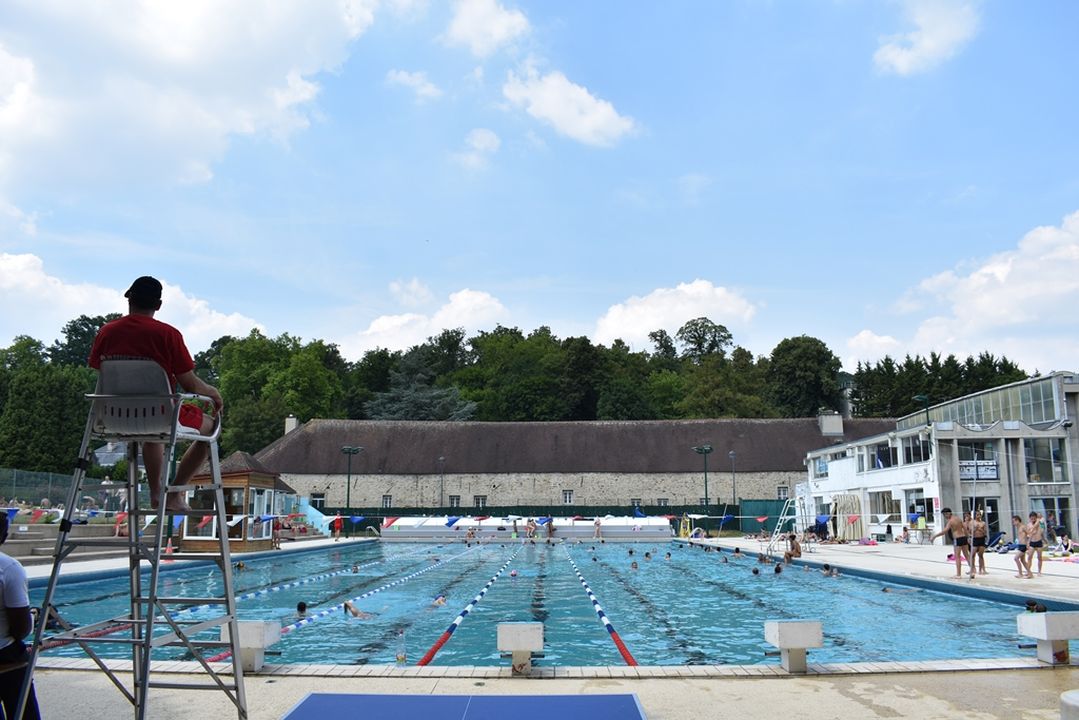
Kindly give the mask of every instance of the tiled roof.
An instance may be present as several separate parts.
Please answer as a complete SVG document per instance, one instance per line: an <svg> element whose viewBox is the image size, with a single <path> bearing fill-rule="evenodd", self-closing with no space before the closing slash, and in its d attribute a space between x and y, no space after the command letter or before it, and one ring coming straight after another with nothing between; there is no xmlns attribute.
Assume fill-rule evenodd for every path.
<svg viewBox="0 0 1079 720"><path fill-rule="evenodd" d="M431 474L439 472L438 457L445 456L444 469L447 473L695 472L702 468L702 459L691 448L708 443L714 447L708 467L717 471L730 470L729 450L736 451L735 468L740 472L802 471L807 451L895 429L894 419L845 419L842 436L823 436L816 418L795 419L726 419L655 421L508 423L332 420L312 419L255 454L258 462L278 473L307 474L337 474L345 472L347 459L341 453L342 446L363 446L364 452L352 458L352 472L388 474Z"/></svg>

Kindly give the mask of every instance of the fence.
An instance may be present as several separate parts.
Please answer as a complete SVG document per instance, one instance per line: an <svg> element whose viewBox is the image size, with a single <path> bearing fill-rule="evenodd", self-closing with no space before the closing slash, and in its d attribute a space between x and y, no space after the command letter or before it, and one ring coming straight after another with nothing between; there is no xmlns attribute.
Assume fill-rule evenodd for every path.
<svg viewBox="0 0 1079 720"><path fill-rule="evenodd" d="M10 501L15 500L37 506L45 505L44 500L48 500L48 505L53 506L66 502L72 479L71 474L63 475L57 473L33 471L5 468L0 468L0 505L7 505Z"/></svg>

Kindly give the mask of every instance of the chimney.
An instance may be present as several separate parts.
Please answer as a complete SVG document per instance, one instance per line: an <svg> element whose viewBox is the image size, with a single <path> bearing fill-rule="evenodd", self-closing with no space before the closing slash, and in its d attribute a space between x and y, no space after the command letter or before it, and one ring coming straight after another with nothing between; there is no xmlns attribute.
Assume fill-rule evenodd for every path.
<svg viewBox="0 0 1079 720"><path fill-rule="evenodd" d="M821 434L825 436L842 436L844 432L843 425L843 418L840 414L833 412L821 412L818 416L818 422Z"/></svg>
<svg viewBox="0 0 1079 720"><path fill-rule="evenodd" d="M288 434L290 432L294 430L299 426L299 422L295 415L290 413L285 419L284 424L284 434Z"/></svg>

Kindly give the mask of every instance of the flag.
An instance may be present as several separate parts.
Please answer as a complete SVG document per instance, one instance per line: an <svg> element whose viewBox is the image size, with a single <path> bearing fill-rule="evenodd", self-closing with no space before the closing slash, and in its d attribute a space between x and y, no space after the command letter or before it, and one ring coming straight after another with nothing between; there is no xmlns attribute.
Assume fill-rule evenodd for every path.
<svg viewBox="0 0 1079 720"><path fill-rule="evenodd" d="M457 516L449 516L445 525L447 527L453 527L461 518ZM387 523L384 527L388 527Z"/></svg>
<svg viewBox="0 0 1079 720"><path fill-rule="evenodd" d="M177 515L173 517L173 529L177 531L180 527L185 517L181 515Z"/></svg>
<svg viewBox="0 0 1079 720"><path fill-rule="evenodd" d="M204 515L201 519L197 525L196 524L196 529L201 529L211 522L212 518L212 515Z"/></svg>
<svg viewBox="0 0 1079 720"><path fill-rule="evenodd" d="M639 506L634 506L634 512L633 517L638 518L644 518L648 516L641 510Z"/></svg>
<svg viewBox="0 0 1079 720"><path fill-rule="evenodd" d="M354 524L358 524L366 519L365 516L355 515L350 517L350 521Z"/></svg>

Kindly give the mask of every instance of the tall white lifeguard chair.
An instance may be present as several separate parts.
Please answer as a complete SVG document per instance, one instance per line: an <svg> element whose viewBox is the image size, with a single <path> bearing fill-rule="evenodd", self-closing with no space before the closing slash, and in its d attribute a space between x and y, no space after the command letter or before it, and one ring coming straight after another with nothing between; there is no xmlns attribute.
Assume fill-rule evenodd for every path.
<svg viewBox="0 0 1079 720"><path fill-rule="evenodd" d="M28 671L17 716L21 716L39 653L58 644L78 644L133 705L136 720L146 718L150 688L222 690L236 707L240 720L247 719L247 712L225 506L217 441L220 430L220 415L211 434L206 436L177 422L183 400L211 400L202 396L175 393L164 370L152 360L109 360L101 363L96 393L87 396L92 402L57 540L52 570L33 634ZM167 496L197 491L201 500L213 499L214 509L193 512L216 515L221 552L214 557L221 573L221 597L164 597L157 594L162 557L171 531L170 515L178 514L165 509ZM76 547L127 548L129 563L130 602L129 613L76 627L67 621L54 603L62 563ZM127 537L71 539L72 517L83 493L117 486L85 486L86 472L90 465L92 441L127 442ZM138 447L143 442L165 443L163 476L156 510L138 509ZM206 678L191 682L168 682L151 680L151 662L154 649L180 646L202 667ZM171 486L177 442L207 442L211 480L210 484ZM113 668L93 650L105 643L130 645L132 658L130 684L125 673ZM229 650L229 663L211 662L207 659ZM187 609L208 605L214 610L187 614Z"/></svg>

